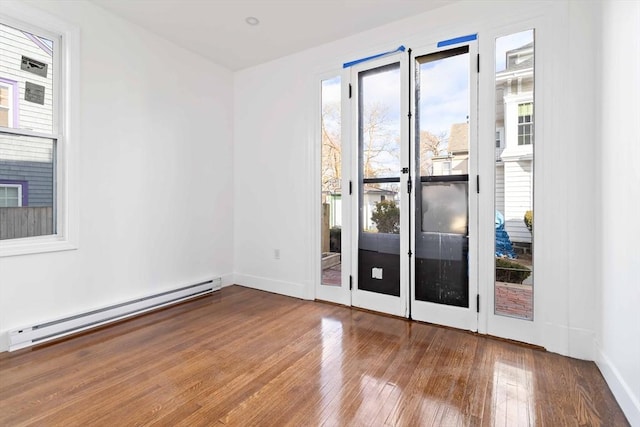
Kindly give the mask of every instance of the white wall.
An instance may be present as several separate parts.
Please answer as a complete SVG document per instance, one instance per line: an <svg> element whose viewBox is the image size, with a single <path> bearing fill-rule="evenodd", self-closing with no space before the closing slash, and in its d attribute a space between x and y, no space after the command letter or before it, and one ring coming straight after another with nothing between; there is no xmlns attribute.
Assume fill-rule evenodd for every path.
<svg viewBox="0 0 640 427"><path fill-rule="evenodd" d="M86 2L37 0L28 2L81 27L81 146L80 171L81 230L79 250L0 259L0 350L6 349L6 330L163 290L213 276L234 274L237 283L305 298L313 298L314 268L319 247L311 219L319 219L319 195L315 161L316 123L320 73L339 71L342 62L399 46L423 44L474 32L496 34L498 25L511 25L535 15L547 19L546 33L537 34L537 59L544 62L540 75L545 127L548 136L536 155L538 174L536 210L537 245L536 272L544 345L553 352L596 360L632 423L638 423L640 336L637 243L639 230L638 116L638 86L638 23L639 5L633 2L604 2L601 19L597 2L518 2L505 9L503 2L463 2L232 74ZM602 76L594 51L602 20ZM480 52L491 54L491 43L480 38ZM493 144L494 136L491 123L481 135ZM274 259L273 249L280 249L280 260ZM597 352L592 340L597 330Z"/></svg>
<svg viewBox="0 0 640 427"><path fill-rule="evenodd" d="M601 266L599 281L602 286L597 297L601 305L599 324L597 363L631 424L640 426L640 198L640 108L638 102L640 98L640 3L633 1L603 1L602 20L602 35L601 76L602 101L600 113L601 125L597 156L600 160L601 197L602 201L599 213L601 236Z"/></svg>
<svg viewBox="0 0 640 427"><path fill-rule="evenodd" d="M492 36L504 28L535 18L544 23L536 36L536 61L540 61L540 85L536 87L537 97L544 109L544 144L537 144L536 228L538 233L536 267L538 343L553 352L593 360L596 320L593 315L596 291L594 243L598 240L594 230L596 195L591 189L597 184L593 175L595 160L594 94L585 93L575 97L573 91L584 91L595 84L592 44L599 37L595 31L597 4L589 2L516 2L506 8L499 2L461 2L325 45L238 72L234 76L234 138L235 278L238 283L304 298L312 298L316 273L313 267L320 243L314 233L314 220L319 221L319 199L315 147L319 140L313 127L319 112L310 101L318 101L319 75L332 70L339 74L342 62L395 48L401 44L414 47L478 31L480 51L487 71L492 69ZM494 144L494 125L490 123L480 130L480 138ZM493 91L493 76L481 73L481 91ZM272 256L275 247L282 251L279 261ZM490 111L494 104L483 105L480 99L485 111ZM567 161L573 153L580 153L575 160ZM487 219L492 226L494 218L491 214ZM586 111L586 117L573 111ZM491 151L489 164L495 160Z"/></svg>
<svg viewBox="0 0 640 427"><path fill-rule="evenodd" d="M212 277L232 274L233 207L232 192L232 73L118 18L87 2L67 1L48 2L43 0L31 4L81 28L80 90L81 94L81 128L79 172L80 228L79 250L0 258L0 352L7 347L6 332L14 328L170 289Z"/></svg>

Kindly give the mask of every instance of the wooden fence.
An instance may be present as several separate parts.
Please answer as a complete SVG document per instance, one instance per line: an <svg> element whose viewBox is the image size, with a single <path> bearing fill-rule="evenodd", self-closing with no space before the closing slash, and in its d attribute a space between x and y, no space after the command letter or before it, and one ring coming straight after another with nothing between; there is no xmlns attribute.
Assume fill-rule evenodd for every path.
<svg viewBox="0 0 640 427"><path fill-rule="evenodd" d="M0 240L7 239L47 235L53 234L53 207L0 207Z"/></svg>

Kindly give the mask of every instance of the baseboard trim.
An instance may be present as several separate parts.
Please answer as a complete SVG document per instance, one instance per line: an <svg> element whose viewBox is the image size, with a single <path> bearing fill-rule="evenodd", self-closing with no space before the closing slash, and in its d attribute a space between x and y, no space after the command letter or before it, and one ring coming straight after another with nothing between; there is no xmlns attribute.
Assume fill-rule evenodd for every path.
<svg viewBox="0 0 640 427"><path fill-rule="evenodd" d="M107 325L126 319L139 316L139 315L205 295L220 289L222 280L218 277L173 289L88 310L56 318L38 321L29 325L8 330L9 346L9 352L41 344Z"/></svg>
<svg viewBox="0 0 640 427"><path fill-rule="evenodd" d="M235 284L234 274L232 273L228 273L220 276L221 280L221 286L224 287L230 286L234 284Z"/></svg>
<svg viewBox="0 0 640 427"><path fill-rule="evenodd" d="M234 276L235 283L242 286L283 295L289 296L302 299L309 299L308 292L305 286L299 283L289 282L250 275L236 273Z"/></svg>
<svg viewBox="0 0 640 427"><path fill-rule="evenodd" d="M625 415L631 426L640 426L640 405L639 396L635 396L633 392L619 372L608 357L603 352L601 348L598 347L596 364Z"/></svg>
<svg viewBox="0 0 640 427"><path fill-rule="evenodd" d="M570 357L591 361L595 359L595 336L594 332L586 329L576 328L569 328L569 337L568 348Z"/></svg>

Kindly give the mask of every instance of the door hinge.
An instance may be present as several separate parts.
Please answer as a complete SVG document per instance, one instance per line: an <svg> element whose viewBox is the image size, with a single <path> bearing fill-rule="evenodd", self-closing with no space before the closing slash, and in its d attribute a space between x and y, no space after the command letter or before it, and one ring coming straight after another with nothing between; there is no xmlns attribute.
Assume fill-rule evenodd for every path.
<svg viewBox="0 0 640 427"><path fill-rule="evenodd" d="M480 311L480 298L478 293L477 296L477 306L476 304L477 309L477 313L481 312Z"/></svg>
<svg viewBox="0 0 640 427"><path fill-rule="evenodd" d="M349 279L349 290L352 290L353 288L353 278L350 274Z"/></svg>
<svg viewBox="0 0 640 427"><path fill-rule="evenodd" d="M407 182L407 190L408 194L411 194L412 186L412 180L410 177Z"/></svg>
<svg viewBox="0 0 640 427"><path fill-rule="evenodd" d="M480 54L477 54L477 71L479 74L480 70Z"/></svg>
<svg viewBox="0 0 640 427"><path fill-rule="evenodd" d="M479 175L477 175L476 178L476 184L477 194L479 194L480 184Z"/></svg>
<svg viewBox="0 0 640 427"><path fill-rule="evenodd" d="M401 170L402 173L405 174L409 172L409 168L407 167L403 167Z"/></svg>
<svg viewBox="0 0 640 427"><path fill-rule="evenodd" d="M349 82L348 89L348 98L351 99L352 97L352 86Z"/></svg>
<svg viewBox="0 0 640 427"><path fill-rule="evenodd" d="M352 181L349 181L349 195L353 194L352 193Z"/></svg>
<svg viewBox="0 0 640 427"><path fill-rule="evenodd" d="M410 258L413 254L411 250L408 251L408 255Z"/></svg>

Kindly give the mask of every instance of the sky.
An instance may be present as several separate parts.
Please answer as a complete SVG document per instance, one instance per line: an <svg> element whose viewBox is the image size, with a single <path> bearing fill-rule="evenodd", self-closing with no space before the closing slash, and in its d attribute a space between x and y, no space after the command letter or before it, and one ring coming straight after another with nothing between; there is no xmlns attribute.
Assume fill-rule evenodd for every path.
<svg viewBox="0 0 640 427"><path fill-rule="evenodd" d="M452 124L467 122L469 111L469 88L470 58L468 53L419 64L419 84L420 90L419 121L420 129L439 135L444 133L449 134ZM367 73L362 79L364 104L376 101L388 107L389 131L398 135L400 130L400 69L376 73ZM496 54L495 61L496 73L505 69L505 52L534 41L534 30L529 30L495 39ZM340 76L323 82L323 103L340 102Z"/></svg>
<svg viewBox="0 0 640 427"><path fill-rule="evenodd" d="M420 130L426 130L435 135L449 134L452 124L467 122L469 111L469 75L470 61L469 54L466 53L446 58L420 64L420 78L419 82L420 92L419 112L420 116Z"/></svg>

